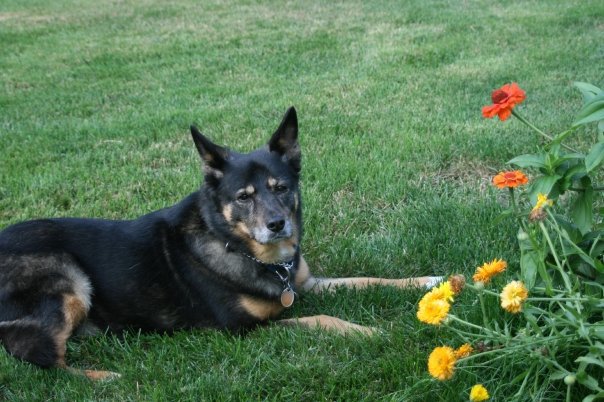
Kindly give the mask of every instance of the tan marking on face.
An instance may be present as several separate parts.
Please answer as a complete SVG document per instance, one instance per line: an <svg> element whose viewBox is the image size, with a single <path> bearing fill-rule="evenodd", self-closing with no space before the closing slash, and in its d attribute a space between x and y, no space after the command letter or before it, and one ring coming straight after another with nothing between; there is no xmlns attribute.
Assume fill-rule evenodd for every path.
<svg viewBox="0 0 604 402"><path fill-rule="evenodd" d="M250 237L250 233L251 233L249 229L244 223L240 222L238 223L237 223L235 227L234 232L237 236L243 239L249 239Z"/></svg>
<svg viewBox="0 0 604 402"><path fill-rule="evenodd" d="M274 187L276 186L278 181L276 181L278 180L272 177L269 177L268 182L268 186L270 187Z"/></svg>
<svg viewBox="0 0 604 402"><path fill-rule="evenodd" d="M232 204L228 204L224 206L222 213L226 221L230 223L231 221L232 223L232 214L233 208Z"/></svg>
<svg viewBox="0 0 604 402"><path fill-rule="evenodd" d="M250 195L254 194L255 190L255 189L252 185L248 185L245 189L245 192L249 195Z"/></svg>
<svg viewBox="0 0 604 402"><path fill-rule="evenodd" d="M276 317L283 311L284 307L278 302L265 300L245 295L241 295L239 298L239 306L247 313L263 321Z"/></svg>
<svg viewBox="0 0 604 402"><path fill-rule="evenodd" d="M293 238L286 239L277 243L261 244L253 240L249 241L248 244L254 256L262 261L269 263L274 263L286 261L294 257L297 246L297 237L291 237Z"/></svg>

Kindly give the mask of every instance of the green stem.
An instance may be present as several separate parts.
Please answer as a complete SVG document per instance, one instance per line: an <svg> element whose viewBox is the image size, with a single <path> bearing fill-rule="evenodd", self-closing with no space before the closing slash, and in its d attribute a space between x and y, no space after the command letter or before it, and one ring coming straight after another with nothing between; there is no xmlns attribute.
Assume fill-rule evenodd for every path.
<svg viewBox="0 0 604 402"><path fill-rule="evenodd" d="M526 227L525 223L521 217L521 214L518 207L515 195L514 189L510 186L508 189L510 193L510 197L513 209L516 216L520 225L525 233L529 232L527 227Z"/></svg>
<svg viewBox="0 0 604 402"><path fill-rule="evenodd" d="M484 302L482 292L478 292L478 297L480 304L482 312L483 324L485 328L489 330L491 329L490 326L488 319Z"/></svg>
<svg viewBox="0 0 604 402"><path fill-rule="evenodd" d="M543 137L550 141L554 141L554 138L544 132L535 126L531 123L514 109L512 109L512 114L522 122L539 134ZM561 143L562 146L568 150L574 152L579 152L574 149L573 148Z"/></svg>
<svg viewBox="0 0 604 402"><path fill-rule="evenodd" d="M450 313L448 317L449 317L453 320L471 328L477 329L477 330L486 332L491 335L494 332L489 329L463 320L451 314Z"/></svg>
<svg viewBox="0 0 604 402"><path fill-rule="evenodd" d="M461 362L463 362L475 359L475 358L482 357L493 354L500 353L503 351L507 353L513 352L524 349L533 347L537 345L545 344L553 341L562 339L573 338L575 335L559 335L561 336L556 336L541 338L533 342L527 342L519 345L511 346L506 346L502 348L489 350L484 352L477 353L458 360Z"/></svg>
<svg viewBox="0 0 604 402"><path fill-rule="evenodd" d="M562 277L566 287L568 291L572 291L572 286L569 279L567 274L564 270L561 264L555 248L549 235L549 233L542 222L539 222L540 229L541 229L548 244L553 257L556 263L556 266Z"/></svg>
<svg viewBox="0 0 604 402"><path fill-rule="evenodd" d="M495 292L491 291L487 289L480 289L476 288L476 286L470 284L466 284L465 287L470 288L476 291L477 292L483 292L490 295L494 296L499 297L499 294Z"/></svg>
<svg viewBox="0 0 604 402"><path fill-rule="evenodd" d="M590 299L584 298L576 298L572 297L560 298L548 298L530 297L526 300L529 301L548 301L552 302L565 301L587 301Z"/></svg>

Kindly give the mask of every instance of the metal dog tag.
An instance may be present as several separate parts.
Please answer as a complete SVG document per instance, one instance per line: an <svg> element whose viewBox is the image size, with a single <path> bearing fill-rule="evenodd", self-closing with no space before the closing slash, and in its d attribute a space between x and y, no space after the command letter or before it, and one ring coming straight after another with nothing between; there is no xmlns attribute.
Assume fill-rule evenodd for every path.
<svg viewBox="0 0 604 402"><path fill-rule="evenodd" d="M287 287L282 292L280 297L280 301L283 307L288 308L293 304L295 297L295 293L291 288Z"/></svg>

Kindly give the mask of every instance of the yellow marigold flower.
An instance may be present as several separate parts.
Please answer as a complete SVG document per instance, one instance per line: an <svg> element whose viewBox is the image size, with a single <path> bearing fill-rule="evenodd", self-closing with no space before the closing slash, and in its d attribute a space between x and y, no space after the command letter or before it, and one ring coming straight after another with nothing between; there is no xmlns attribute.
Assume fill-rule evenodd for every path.
<svg viewBox="0 0 604 402"><path fill-rule="evenodd" d="M473 277L474 282L478 282L489 283L492 278L496 275L505 271L507 264L505 261L498 259L494 259L493 261L484 264L480 267L478 267Z"/></svg>
<svg viewBox="0 0 604 402"><path fill-rule="evenodd" d="M456 359L454 351L451 347L445 346L440 347L436 347L431 353L428 359L428 370L431 376L441 381L449 379L453 376L455 368Z"/></svg>
<svg viewBox="0 0 604 402"><path fill-rule="evenodd" d="M439 294L442 299L448 302L453 302L455 293L453 290L451 285L449 281L445 281L440 284L434 291Z"/></svg>
<svg viewBox="0 0 604 402"><path fill-rule="evenodd" d="M455 351L455 355L457 359L459 359L467 357L473 352L473 348L470 344L466 343L461 346L457 349Z"/></svg>
<svg viewBox="0 0 604 402"><path fill-rule="evenodd" d="M532 211L535 211L543 208L546 206L553 206L553 200L548 199L546 194L539 193L537 196L537 202L535 206L533 207Z"/></svg>
<svg viewBox="0 0 604 402"><path fill-rule="evenodd" d="M485 400L489 399L489 395L488 392L484 386L480 384L475 384L472 388L470 392L470 401L475 402L485 401Z"/></svg>
<svg viewBox="0 0 604 402"><path fill-rule="evenodd" d="M439 298L433 298L433 293L429 291L420 302L416 317L422 322L433 325L439 325L447 316L451 305L446 301Z"/></svg>
<svg viewBox="0 0 604 402"><path fill-rule="evenodd" d="M518 281L512 281L504 287L500 295L501 301L501 307L507 311L515 314L522 311L523 304L528 297L528 291L522 282Z"/></svg>

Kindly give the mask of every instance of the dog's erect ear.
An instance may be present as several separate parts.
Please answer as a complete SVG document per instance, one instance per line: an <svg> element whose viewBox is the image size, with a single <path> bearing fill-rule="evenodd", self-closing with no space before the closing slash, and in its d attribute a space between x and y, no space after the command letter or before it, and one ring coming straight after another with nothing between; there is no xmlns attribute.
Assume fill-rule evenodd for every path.
<svg viewBox="0 0 604 402"><path fill-rule="evenodd" d="M213 143L202 134L200 132L194 125L190 126L192 137L199 154L204 162L204 173L207 175L211 175L221 179L228 157L228 150Z"/></svg>
<svg viewBox="0 0 604 402"><path fill-rule="evenodd" d="M296 110L292 105L287 111L275 133L273 135L268 143L269 150L272 152L276 152L282 156L283 160L290 164L296 172L300 172L301 168L301 153L298 141L298 124Z"/></svg>

